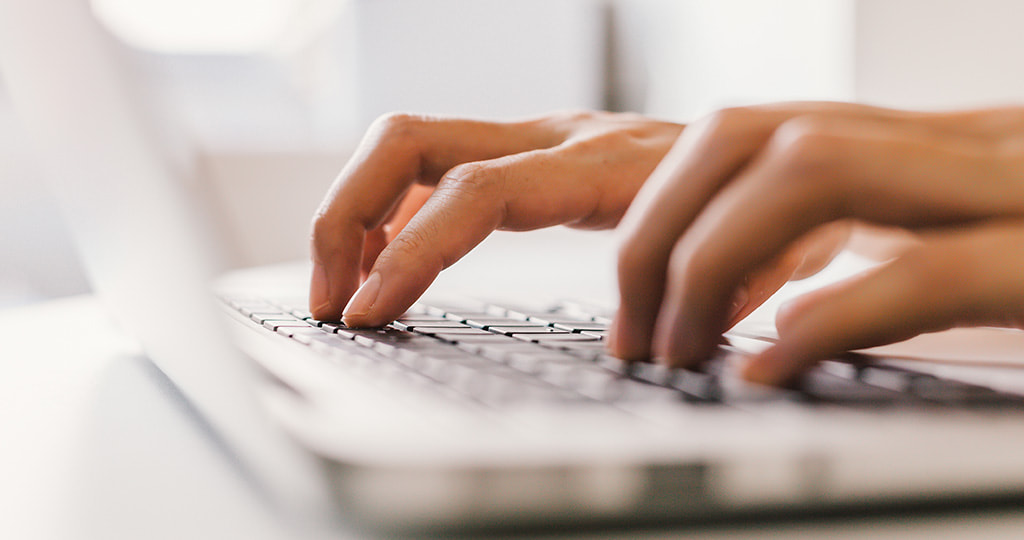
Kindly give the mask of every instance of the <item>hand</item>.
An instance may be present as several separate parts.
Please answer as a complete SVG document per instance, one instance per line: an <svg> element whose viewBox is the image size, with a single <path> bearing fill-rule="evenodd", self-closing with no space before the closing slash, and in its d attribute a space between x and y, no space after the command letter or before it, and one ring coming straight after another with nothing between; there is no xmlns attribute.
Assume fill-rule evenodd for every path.
<svg viewBox="0 0 1024 540"><path fill-rule="evenodd" d="M376 122L329 192L314 221L312 239L311 311L318 320L343 320L353 326L379 326L401 315L426 289L440 271L454 263L496 229L525 230L561 224L583 228L608 228L616 225L644 181L671 146L684 126L633 115L583 112L554 114L521 122L487 122L391 114ZM361 275L366 279L354 297Z"/></svg>
<svg viewBox="0 0 1024 540"><path fill-rule="evenodd" d="M651 177L624 218L619 267L621 303L611 335L613 351L626 358L658 357L674 366L694 366L713 352L737 300L759 294L744 284L798 243L834 224L856 220L919 232L920 242L878 269L800 298L779 312L779 344L754 357L744 371L749 379L774 385L789 381L813 363L848 350L894 342L921 333L969 324L1020 324L1024 319L1024 108L941 114L910 113L846 104L812 103L725 110L689 127Z"/></svg>

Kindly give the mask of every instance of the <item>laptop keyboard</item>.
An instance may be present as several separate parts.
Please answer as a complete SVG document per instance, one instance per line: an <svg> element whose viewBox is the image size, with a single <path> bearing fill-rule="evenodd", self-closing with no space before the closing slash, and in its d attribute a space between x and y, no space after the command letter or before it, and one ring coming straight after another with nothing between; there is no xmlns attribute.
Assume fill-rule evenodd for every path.
<svg viewBox="0 0 1024 540"><path fill-rule="evenodd" d="M622 407L657 402L712 406L745 407L780 401L811 404L882 408L902 407L1021 408L1023 397L885 364L862 364L838 360L823 362L790 388L770 388L746 383L736 376L736 358L728 344L700 370L674 369L651 363L627 363L606 353L604 340L610 320L595 310L567 302L548 310L537 311L485 304L469 306L417 305L383 329L353 329L341 323L317 321L297 303L253 299L226 298L224 303L257 326L304 345L344 366L431 394L491 408L539 402L564 402Z"/></svg>

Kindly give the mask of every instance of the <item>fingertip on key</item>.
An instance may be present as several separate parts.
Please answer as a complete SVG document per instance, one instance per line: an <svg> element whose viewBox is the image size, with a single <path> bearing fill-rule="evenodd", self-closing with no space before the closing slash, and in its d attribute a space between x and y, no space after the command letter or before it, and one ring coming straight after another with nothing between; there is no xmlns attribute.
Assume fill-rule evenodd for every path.
<svg viewBox="0 0 1024 540"><path fill-rule="evenodd" d="M742 368L741 375L747 381L769 386L781 386L787 382L795 376L790 370L786 362L785 353L779 346L774 346L750 358Z"/></svg>
<svg viewBox="0 0 1024 540"><path fill-rule="evenodd" d="M378 298L380 294L382 280L379 272L372 272L352 297L343 311L343 320L346 325L355 327L374 326L374 313Z"/></svg>

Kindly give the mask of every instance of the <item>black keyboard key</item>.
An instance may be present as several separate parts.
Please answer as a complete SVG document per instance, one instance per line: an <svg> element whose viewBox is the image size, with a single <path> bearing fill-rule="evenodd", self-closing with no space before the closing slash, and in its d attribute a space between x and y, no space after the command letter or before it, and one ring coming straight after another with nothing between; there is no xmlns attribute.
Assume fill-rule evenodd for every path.
<svg viewBox="0 0 1024 540"><path fill-rule="evenodd" d="M642 362L634 362L629 367L629 373L632 378L651 384L667 386L672 382L674 374L672 369L662 364Z"/></svg>
<svg viewBox="0 0 1024 540"><path fill-rule="evenodd" d="M947 379L942 379L928 374L916 374L910 379L908 391L926 401L952 406L979 407L1004 406L1019 407L1024 406L1024 397L1000 392L990 388Z"/></svg>
<svg viewBox="0 0 1024 540"><path fill-rule="evenodd" d="M915 400L908 394L835 375L826 371L815 369L805 374L797 384L796 390L810 401L837 404L889 406L910 404Z"/></svg>
<svg viewBox="0 0 1024 540"><path fill-rule="evenodd" d="M675 388L682 392L685 400L698 403L721 403L723 399L723 390L717 375L685 369L672 369L667 383L670 387Z"/></svg>

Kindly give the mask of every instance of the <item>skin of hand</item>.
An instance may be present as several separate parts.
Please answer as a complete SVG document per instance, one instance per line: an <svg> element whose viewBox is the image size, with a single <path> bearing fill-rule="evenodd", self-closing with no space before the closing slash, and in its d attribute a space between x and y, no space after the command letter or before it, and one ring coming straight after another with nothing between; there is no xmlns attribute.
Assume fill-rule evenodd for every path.
<svg viewBox="0 0 1024 540"><path fill-rule="evenodd" d="M610 334L612 352L626 359L654 358L673 366L694 367L713 352L738 303L752 296L750 280L794 248L840 223L862 223L911 231L917 236L883 266L804 296L783 307L778 316L780 342L750 360L743 373L748 379L767 384L786 384L815 362L855 349L895 342L921 333L968 325L1020 326L1024 319L1024 107L949 113L916 113L837 103L798 103L722 110L690 126L655 170L622 220L619 262L620 306Z"/></svg>
<svg viewBox="0 0 1024 540"><path fill-rule="evenodd" d="M560 112L517 122L492 122L391 113L376 122L329 191L313 222L311 246L313 265L310 292L310 310L318 320L343 320L351 326L380 326L401 315L425 290L443 268L450 266L496 229L527 230L560 224L581 228L596 229L616 226L642 185L675 142L684 126L635 115L594 112ZM782 256L750 281L758 294L743 306L742 316L792 276L814 272L834 255L847 234L839 229L827 242L810 243Z"/></svg>

